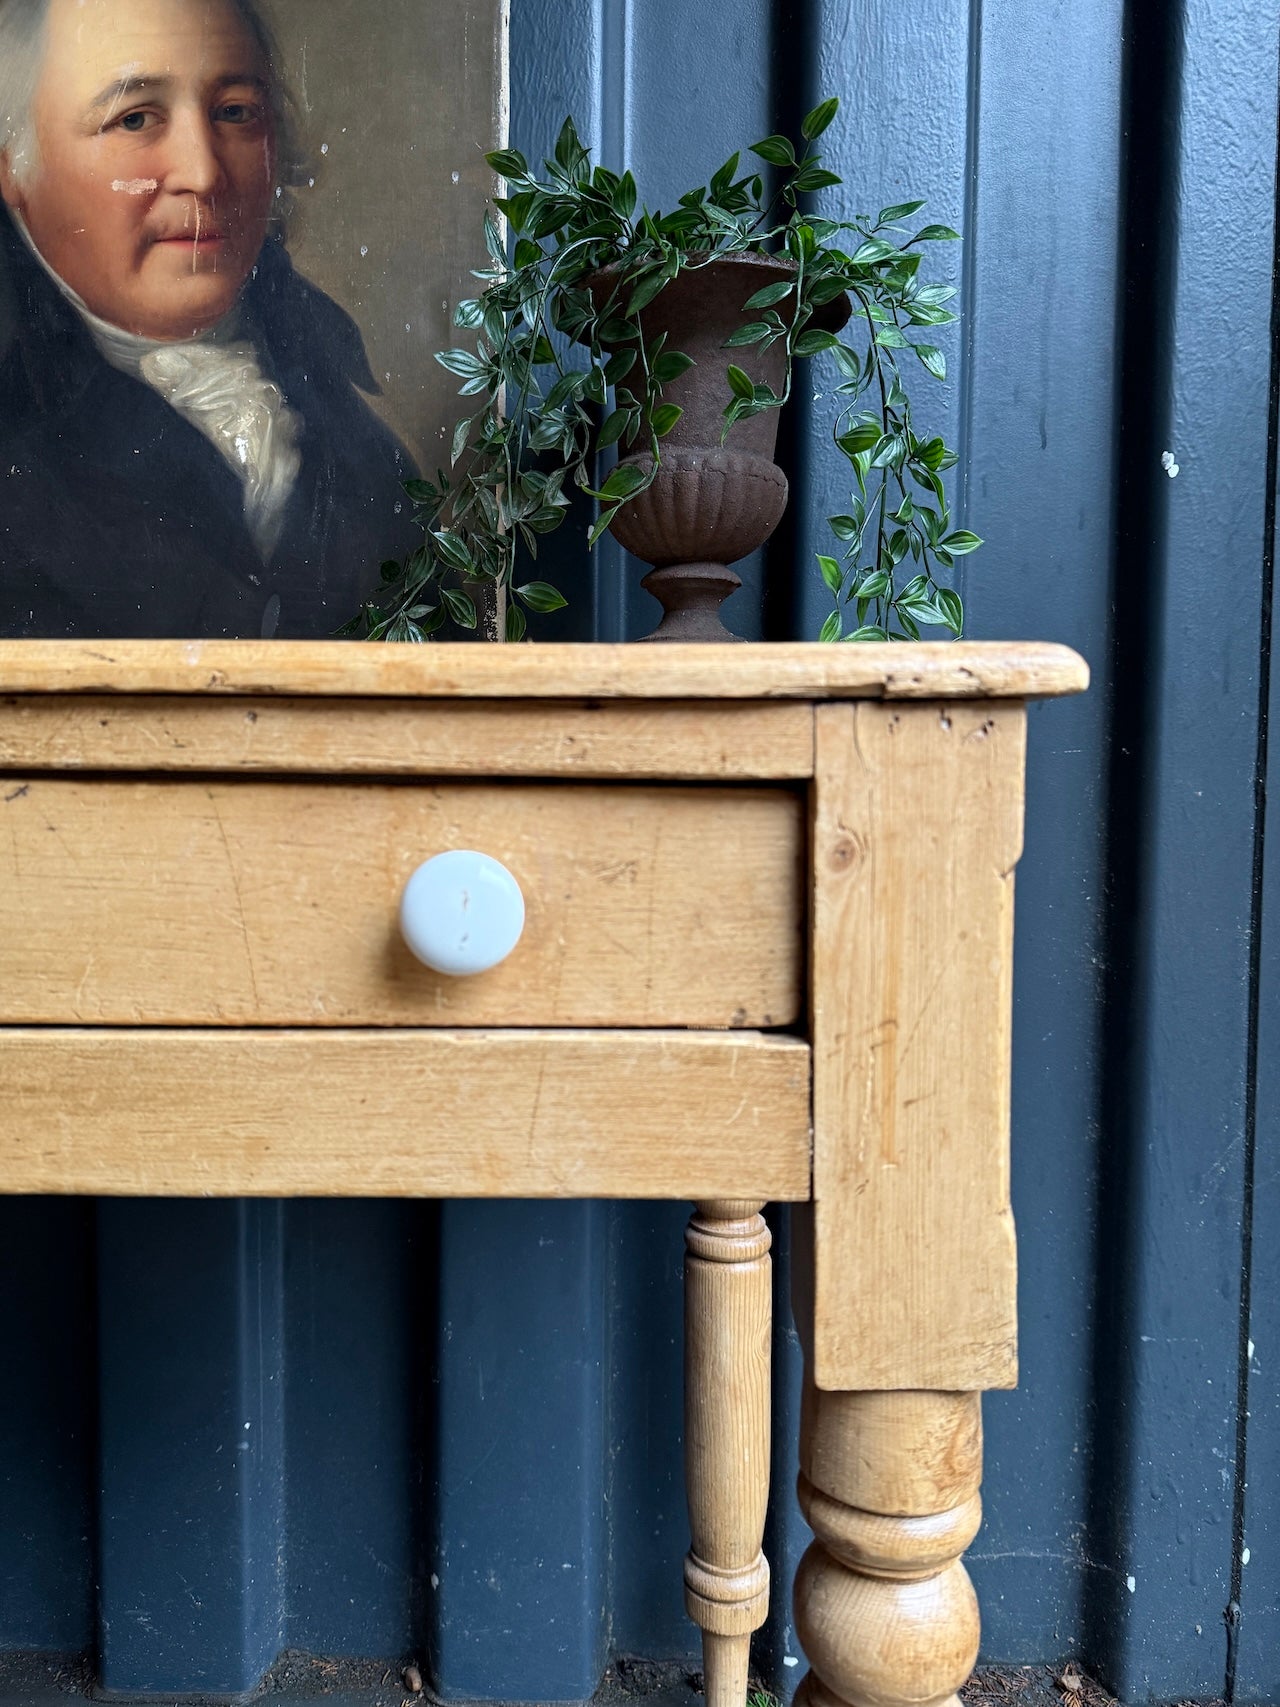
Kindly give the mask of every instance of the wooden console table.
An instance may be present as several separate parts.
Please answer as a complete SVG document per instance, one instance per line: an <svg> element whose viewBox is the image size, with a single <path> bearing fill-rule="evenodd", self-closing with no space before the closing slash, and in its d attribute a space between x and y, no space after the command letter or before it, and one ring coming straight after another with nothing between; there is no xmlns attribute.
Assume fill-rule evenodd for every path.
<svg viewBox="0 0 1280 1707"><path fill-rule="evenodd" d="M815 1536L795 1583L797 1628L811 1667L798 1698L813 1707L919 1707L953 1700L978 1654L978 1608L960 1557L980 1523L980 1391L1015 1383L1015 1271L1008 1133L1013 873L1021 842L1025 699L1083 689L1086 667L1066 648L1028 644L525 647L30 641L0 643L0 747L5 923L0 979L0 1189L8 1192L152 1195L602 1196L689 1199L685 1442L692 1545L684 1566L687 1606L703 1634L710 1707L741 1707L750 1633L765 1619L770 1575L761 1550L770 1455L768 1199L801 1204L796 1310L808 1364L798 1496ZM479 848L509 867L525 895L526 929L506 961L477 977L448 979L414 960L396 931L400 890L420 861L451 847Z"/></svg>

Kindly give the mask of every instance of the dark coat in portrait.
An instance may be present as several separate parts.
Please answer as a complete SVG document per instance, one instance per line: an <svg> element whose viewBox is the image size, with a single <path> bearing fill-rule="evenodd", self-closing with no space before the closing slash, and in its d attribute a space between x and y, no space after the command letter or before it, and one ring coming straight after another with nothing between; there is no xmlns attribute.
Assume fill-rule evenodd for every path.
<svg viewBox="0 0 1280 1707"><path fill-rule="evenodd" d="M377 391L357 326L341 307L296 272L281 242L269 240L241 297L243 331L298 418L301 465L275 549L265 564L246 525L240 479L211 443L147 383L115 369L103 358L81 318L39 266L8 218L0 215L0 261L13 296L14 337L0 364L0 635L85 638L326 637L377 587L379 560L404 553L422 538L409 520L399 481L414 472L406 451L360 395Z"/></svg>

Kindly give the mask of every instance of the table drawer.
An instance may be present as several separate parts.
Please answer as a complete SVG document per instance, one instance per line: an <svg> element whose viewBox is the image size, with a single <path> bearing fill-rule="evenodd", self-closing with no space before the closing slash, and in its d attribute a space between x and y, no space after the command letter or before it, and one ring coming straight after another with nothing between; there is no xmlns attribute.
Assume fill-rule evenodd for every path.
<svg viewBox="0 0 1280 1707"><path fill-rule="evenodd" d="M10 778L0 786L5 919L0 965L0 1021L109 1024L776 1026L794 1022L801 1009L803 801L788 788L666 787L216 779L122 780L81 776ZM523 937L506 961L478 977L452 978L432 972L412 957L398 935L397 910L404 881L430 855L457 847L479 849L508 865L523 890L527 914Z"/></svg>

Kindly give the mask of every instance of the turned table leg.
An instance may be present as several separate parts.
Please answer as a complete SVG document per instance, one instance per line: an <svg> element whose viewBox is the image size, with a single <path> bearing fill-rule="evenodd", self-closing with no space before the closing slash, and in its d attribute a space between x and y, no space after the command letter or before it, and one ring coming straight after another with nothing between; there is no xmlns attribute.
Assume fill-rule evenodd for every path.
<svg viewBox="0 0 1280 1707"><path fill-rule="evenodd" d="M980 1394L924 1391L826 1392L806 1389L801 1429L799 1499L815 1538L797 1570L795 1593L797 1633L811 1666L794 1700L800 1707L950 1707L978 1658L979 1618L976 1598L960 1556L980 1526L981 1433Z"/></svg>
<svg viewBox="0 0 1280 1707"><path fill-rule="evenodd" d="M744 1707L751 1633L765 1621L770 1573L762 1549L768 1490L770 1443L771 1282L770 1235L758 1201L700 1201L686 1231L685 1298L685 1464L692 1545L684 1566L686 1609L702 1632L706 1707Z"/></svg>

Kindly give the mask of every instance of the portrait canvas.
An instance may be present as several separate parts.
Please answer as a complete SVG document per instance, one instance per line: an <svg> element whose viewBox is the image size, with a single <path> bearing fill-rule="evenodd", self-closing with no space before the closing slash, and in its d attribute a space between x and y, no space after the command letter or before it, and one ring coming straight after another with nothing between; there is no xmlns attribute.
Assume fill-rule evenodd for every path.
<svg viewBox="0 0 1280 1707"><path fill-rule="evenodd" d="M350 0L0 0L0 635L63 637L323 637L334 633L378 587L380 561L412 549L418 538L401 482L440 463L456 407L455 382L431 357L450 344L453 304L474 292L469 269L483 264L482 211L495 186L483 154L505 141L506 0L388 0L374 9Z"/></svg>

